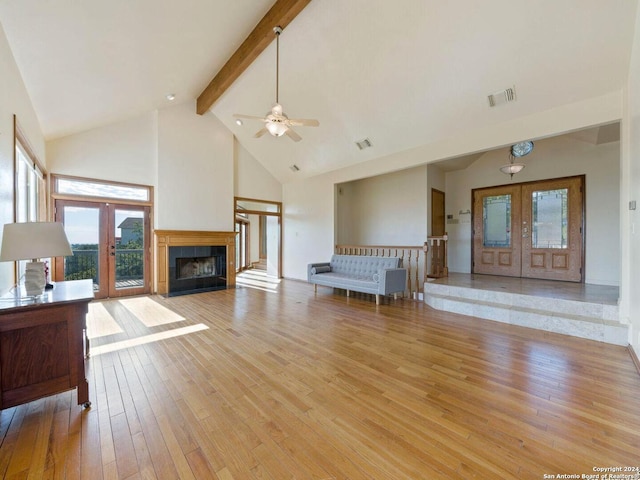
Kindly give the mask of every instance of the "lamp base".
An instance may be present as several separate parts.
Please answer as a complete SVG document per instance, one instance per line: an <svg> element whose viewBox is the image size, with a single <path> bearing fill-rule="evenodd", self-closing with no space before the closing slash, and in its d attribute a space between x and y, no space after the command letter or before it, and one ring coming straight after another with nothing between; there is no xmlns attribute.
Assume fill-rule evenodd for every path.
<svg viewBox="0 0 640 480"><path fill-rule="evenodd" d="M33 261L26 264L26 268L24 278L26 294L29 296L38 296L43 294L46 282L45 275L45 266L44 262L35 262Z"/></svg>

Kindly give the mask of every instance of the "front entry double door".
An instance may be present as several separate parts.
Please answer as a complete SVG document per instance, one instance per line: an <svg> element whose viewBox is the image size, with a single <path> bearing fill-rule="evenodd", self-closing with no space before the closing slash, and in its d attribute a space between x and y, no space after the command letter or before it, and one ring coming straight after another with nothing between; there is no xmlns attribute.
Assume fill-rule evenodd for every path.
<svg viewBox="0 0 640 480"><path fill-rule="evenodd" d="M584 176L548 180L473 190L473 273L581 282L584 278Z"/></svg>
<svg viewBox="0 0 640 480"><path fill-rule="evenodd" d="M150 207L144 206L99 202L61 200L55 200L56 221L62 222L73 251L73 256L56 259L56 280L93 279L95 298L101 298L145 294L150 292L149 270L150 256Z"/></svg>

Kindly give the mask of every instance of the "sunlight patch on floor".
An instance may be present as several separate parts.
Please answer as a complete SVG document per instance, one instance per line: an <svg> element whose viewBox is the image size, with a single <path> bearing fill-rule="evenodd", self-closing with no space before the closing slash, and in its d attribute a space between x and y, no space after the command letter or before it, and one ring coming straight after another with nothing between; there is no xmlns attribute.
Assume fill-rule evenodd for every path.
<svg viewBox="0 0 640 480"><path fill-rule="evenodd" d="M282 280L268 275L264 270L248 270L241 273L236 276L236 285L270 292L275 292Z"/></svg>
<svg viewBox="0 0 640 480"><path fill-rule="evenodd" d="M137 318L141 322L147 327L151 327L168 324L185 320L185 318L163 306L148 297L136 297L118 300L119 302Z"/></svg>
<svg viewBox="0 0 640 480"><path fill-rule="evenodd" d="M105 307L103 303L91 302L88 307L87 322L87 335L90 339L122 333L124 331Z"/></svg>
<svg viewBox="0 0 640 480"><path fill-rule="evenodd" d="M189 334L208 329L206 325L200 323L192 326L183 327L148 335L108 344L91 347L89 355L94 356L137 346Z"/></svg>

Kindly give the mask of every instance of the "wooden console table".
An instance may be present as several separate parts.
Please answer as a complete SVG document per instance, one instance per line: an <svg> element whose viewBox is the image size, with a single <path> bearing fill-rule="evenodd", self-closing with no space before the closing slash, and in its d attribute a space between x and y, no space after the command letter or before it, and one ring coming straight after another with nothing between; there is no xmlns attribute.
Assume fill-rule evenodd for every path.
<svg viewBox="0 0 640 480"><path fill-rule="evenodd" d="M53 290L46 291L45 295L36 299L20 297L20 291L0 298L0 410L71 389L77 388L77 403L86 408L90 406L88 386L85 369L85 358L88 353L88 344L86 336L86 315L88 311L88 303L94 298L92 280L57 282Z"/></svg>

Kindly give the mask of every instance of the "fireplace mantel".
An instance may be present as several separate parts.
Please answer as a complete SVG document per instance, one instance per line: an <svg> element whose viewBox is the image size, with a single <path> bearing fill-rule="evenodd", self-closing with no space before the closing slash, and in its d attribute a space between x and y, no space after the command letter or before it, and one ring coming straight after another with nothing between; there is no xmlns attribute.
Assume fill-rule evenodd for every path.
<svg viewBox="0 0 640 480"><path fill-rule="evenodd" d="M178 246L226 246L227 280L227 288L235 286L235 232L204 231L166 230L154 230L157 265L156 282L156 293L163 295L167 294L169 290L169 247Z"/></svg>

